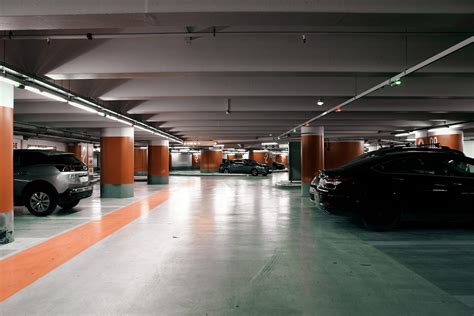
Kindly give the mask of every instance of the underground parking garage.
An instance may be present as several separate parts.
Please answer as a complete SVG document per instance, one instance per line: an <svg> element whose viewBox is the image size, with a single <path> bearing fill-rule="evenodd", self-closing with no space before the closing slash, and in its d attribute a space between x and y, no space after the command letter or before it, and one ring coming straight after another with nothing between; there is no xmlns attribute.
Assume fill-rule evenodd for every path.
<svg viewBox="0 0 474 316"><path fill-rule="evenodd" d="M470 315L474 314L474 2L465 0L419 2L400 1L259 1L236 3L228 0L187 2L164 0L104 2L84 1L0 1L0 315L174 314L315 315Z"/></svg>

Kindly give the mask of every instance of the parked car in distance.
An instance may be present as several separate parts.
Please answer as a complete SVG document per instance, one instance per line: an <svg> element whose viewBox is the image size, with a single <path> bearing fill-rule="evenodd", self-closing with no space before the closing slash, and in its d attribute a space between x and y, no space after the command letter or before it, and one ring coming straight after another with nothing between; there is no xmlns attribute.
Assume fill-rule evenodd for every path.
<svg viewBox="0 0 474 316"><path fill-rule="evenodd" d="M286 169L286 166L284 164L277 162L273 162L272 165L272 169L277 170L282 170Z"/></svg>
<svg viewBox="0 0 474 316"><path fill-rule="evenodd" d="M339 168L321 171L319 176L315 177L311 184L310 193L313 199L316 197L320 205L330 213L347 215L355 214L360 216L364 225L369 229L382 231L394 228L403 220L444 221L474 220L474 160L465 156L461 152L442 147L436 148L397 147L386 149L382 149L368 153Z"/></svg>
<svg viewBox="0 0 474 316"><path fill-rule="evenodd" d="M26 206L30 213L37 216L45 216L50 215L56 208L58 204L61 208L69 209L75 207L80 200L91 196L93 192L93 188L89 180L87 166L80 161L71 153L47 150L14 150L14 195L15 205L19 206L22 205Z"/></svg>
<svg viewBox="0 0 474 316"><path fill-rule="evenodd" d="M246 159L239 159L235 160L228 160L220 165L219 172L224 173L232 173L251 174L254 176L261 174L265 176L271 173L271 169L267 166L259 164L254 160Z"/></svg>

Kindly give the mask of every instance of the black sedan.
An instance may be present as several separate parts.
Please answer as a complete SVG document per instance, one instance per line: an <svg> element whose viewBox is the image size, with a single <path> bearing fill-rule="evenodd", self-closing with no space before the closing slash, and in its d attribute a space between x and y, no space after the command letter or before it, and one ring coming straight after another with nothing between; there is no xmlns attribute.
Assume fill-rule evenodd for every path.
<svg viewBox="0 0 474 316"><path fill-rule="evenodd" d="M328 211L335 214L360 215L365 226L370 229L383 231L394 228L403 220L424 220L443 221L474 220L474 160L465 156L461 152L444 148L428 148L396 147L394 148L377 150L361 156L343 167L335 169L321 171L320 175L314 178L311 184L310 193L313 199L317 199L321 206Z"/></svg>
<svg viewBox="0 0 474 316"><path fill-rule="evenodd" d="M219 172L224 173L233 173L250 174L254 176L259 176L257 175L261 174L265 176L273 172L268 166L259 164L255 160L245 159L239 159L237 160L227 160L220 165Z"/></svg>
<svg viewBox="0 0 474 316"><path fill-rule="evenodd" d="M272 165L272 169L275 170L283 170L287 167L283 164L278 162L273 162Z"/></svg>

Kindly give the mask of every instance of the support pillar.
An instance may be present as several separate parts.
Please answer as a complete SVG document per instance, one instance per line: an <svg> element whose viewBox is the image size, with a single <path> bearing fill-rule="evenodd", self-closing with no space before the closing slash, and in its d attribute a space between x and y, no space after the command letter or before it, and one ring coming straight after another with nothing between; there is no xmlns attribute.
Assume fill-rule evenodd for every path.
<svg viewBox="0 0 474 316"><path fill-rule="evenodd" d="M168 184L169 182L170 157L169 150L169 140L157 140L155 141L151 141L148 148L148 184Z"/></svg>
<svg viewBox="0 0 474 316"><path fill-rule="evenodd" d="M329 141L325 143L324 162L325 160L324 167L326 169L331 169L340 167L348 163L364 153L364 141L353 140L355 141Z"/></svg>
<svg viewBox="0 0 474 316"><path fill-rule="evenodd" d="M415 131L415 142L417 146L420 146L429 144L429 140L427 131Z"/></svg>
<svg viewBox="0 0 474 316"><path fill-rule="evenodd" d="M134 193L134 131L133 127L127 127L125 128L106 128L102 130L101 139L101 198L124 198L133 197Z"/></svg>
<svg viewBox="0 0 474 316"><path fill-rule="evenodd" d="M14 87L8 84L0 82L0 155L1 159L0 168L0 244L6 244L14 241L13 215L14 205L13 199L14 195L13 186L13 93Z"/></svg>
<svg viewBox="0 0 474 316"><path fill-rule="evenodd" d="M137 176L146 176L148 171L148 158L149 154L147 148L134 148L134 175Z"/></svg>
<svg viewBox="0 0 474 316"><path fill-rule="evenodd" d="M445 146L451 149L456 150L463 152L463 131L450 128L442 128L444 129L433 130L432 132L428 132L428 144L438 144L441 146Z"/></svg>
<svg viewBox="0 0 474 316"><path fill-rule="evenodd" d="M301 127L301 170L302 192L302 196L309 196L309 190L312 179L324 168L324 131L323 127Z"/></svg>
<svg viewBox="0 0 474 316"><path fill-rule="evenodd" d="M203 150L202 149L201 154L200 173L209 173L218 172L219 170L220 165L222 162L222 151L220 150Z"/></svg>
<svg viewBox="0 0 474 316"><path fill-rule="evenodd" d="M271 168L273 164L273 157L271 152L267 150L251 150L249 153L249 159L254 160L258 163L261 164L269 166Z"/></svg>
<svg viewBox="0 0 474 316"><path fill-rule="evenodd" d="M195 169L200 169L201 153L193 153L192 156L192 168Z"/></svg>

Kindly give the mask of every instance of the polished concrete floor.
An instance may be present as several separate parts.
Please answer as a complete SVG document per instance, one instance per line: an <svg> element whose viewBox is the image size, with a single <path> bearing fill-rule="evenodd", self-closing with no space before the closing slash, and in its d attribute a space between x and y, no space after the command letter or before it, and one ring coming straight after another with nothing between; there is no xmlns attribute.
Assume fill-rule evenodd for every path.
<svg viewBox="0 0 474 316"><path fill-rule="evenodd" d="M275 174L269 177L171 177L169 199L151 212L144 213L140 218L97 243L0 304L0 315L86 315L103 314L214 315L231 314L254 315L302 315L472 315L474 311L474 230L470 227L407 225L394 232L384 233L367 232L352 221L324 213L295 189L279 189L274 185L285 178L287 174ZM32 218L18 210L16 216L17 238L46 240L50 237L87 221L100 220L101 214L137 200L155 191L164 190L163 186L150 187L139 181L136 185L137 197L129 200L102 200L94 198L84 202L75 212L68 214L59 213L47 219ZM4 256L14 256L20 248L28 246L26 241L15 249L0 248Z"/></svg>

